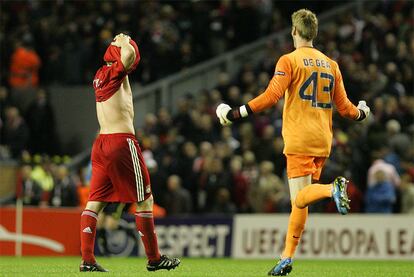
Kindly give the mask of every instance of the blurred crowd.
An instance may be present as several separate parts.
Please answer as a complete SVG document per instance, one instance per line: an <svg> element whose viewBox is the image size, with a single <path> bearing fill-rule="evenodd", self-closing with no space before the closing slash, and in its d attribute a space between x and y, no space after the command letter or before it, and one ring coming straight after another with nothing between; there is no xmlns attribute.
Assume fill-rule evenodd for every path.
<svg viewBox="0 0 414 277"><path fill-rule="evenodd" d="M273 74L275 62L281 55L293 49L290 37L282 42L269 42L266 57L260 64L245 63L236 77L222 71L217 88L181 98L176 103L177 112L173 114L166 108L162 108L155 113L146 115L144 126L136 131L151 178L152 188L156 203L169 215L183 215L195 213L224 214L258 212L265 213L290 211L289 193L285 171L286 167L281 136L283 100L270 110L228 127L221 127L215 116L215 107L222 102L235 106L243 104L264 90ZM348 96L354 104L364 98L373 112L366 122L360 123L341 118L338 114L334 113L334 141L330 158L326 162L321 178L321 183L329 183L340 174L350 179L348 190L351 201L351 212L390 213L414 213L414 12L413 3L408 1L383 2L374 10L358 16L350 12L341 15L324 30L320 30L315 47L339 62ZM46 203L50 205L63 204L67 200L73 205L81 205L88 189L88 166L71 175L64 165L55 164L48 170L49 158L43 162L27 164L22 167L22 180L30 185L21 188L23 194L29 186L29 196L43 195L31 204ZM312 212L336 212L335 206L328 200L311 207ZM36 168L42 168L54 183L46 185L36 181Z"/></svg>
<svg viewBox="0 0 414 277"><path fill-rule="evenodd" d="M1 57L1 72L8 72L8 76L3 76L12 87L22 87L55 84L90 84L96 70L102 63L102 57L106 48L115 35L120 32L126 32L137 41L140 49L146 55L141 55L141 64L132 78L144 84L184 69L194 64L254 40L262 36L279 30L286 26L290 19L282 16L280 10L285 8L286 4L275 5L272 0L212 1L116 1L3 1L0 13L0 38L2 46ZM332 5L319 5L321 10L325 9Z"/></svg>
<svg viewBox="0 0 414 277"><path fill-rule="evenodd" d="M57 133L55 115L53 108L49 101L48 94L45 89L40 88L33 92L33 98L27 96L28 91L22 91L14 94L15 102L11 97L10 90L5 87L0 86L0 160L19 159L24 151L35 154L41 154L54 155L60 153L59 139Z"/></svg>
<svg viewBox="0 0 414 277"><path fill-rule="evenodd" d="M38 206L67 207L75 207L84 201L82 197L82 189L81 182L71 174L68 167L69 157L65 156L52 156L54 157L36 155L32 156L27 152L24 152L22 156L22 163L17 181L16 198L21 199L24 205Z"/></svg>

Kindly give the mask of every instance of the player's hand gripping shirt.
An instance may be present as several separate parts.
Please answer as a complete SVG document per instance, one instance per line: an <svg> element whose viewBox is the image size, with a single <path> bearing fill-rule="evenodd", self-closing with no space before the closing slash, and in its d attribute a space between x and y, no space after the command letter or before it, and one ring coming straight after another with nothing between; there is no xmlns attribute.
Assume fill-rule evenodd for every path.
<svg viewBox="0 0 414 277"><path fill-rule="evenodd" d="M268 108L273 105L285 94L285 100L283 114L283 122L282 133L285 144L284 153L325 157L329 156L332 142L332 111L334 103L340 115L355 120L359 114L358 109L351 103L347 97L340 70L336 62L332 60L319 51L311 47L301 47L290 53L281 57L277 63L274 75L265 92L248 103L253 112L259 112Z"/></svg>

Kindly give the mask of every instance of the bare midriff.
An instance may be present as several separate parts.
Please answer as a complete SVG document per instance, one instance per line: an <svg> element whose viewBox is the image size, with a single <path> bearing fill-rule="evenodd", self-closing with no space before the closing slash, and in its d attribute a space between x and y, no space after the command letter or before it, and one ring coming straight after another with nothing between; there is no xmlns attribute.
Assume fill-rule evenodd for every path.
<svg viewBox="0 0 414 277"><path fill-rule="evenodd" d="M121 86L116 93L112 95L109 99L103 102L96 102L97 117L99 122L100 128L100 134L104 134L125 133L135 134L134 125L133 123L134 113L131 87L130 86L128 76L126 76Z"/></svg>

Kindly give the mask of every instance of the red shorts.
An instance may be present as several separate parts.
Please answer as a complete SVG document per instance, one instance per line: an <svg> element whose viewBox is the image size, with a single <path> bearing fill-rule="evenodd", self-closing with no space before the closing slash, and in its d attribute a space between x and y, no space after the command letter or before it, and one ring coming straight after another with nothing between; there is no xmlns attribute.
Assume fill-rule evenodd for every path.
<svg viewBox="0 0 414 277"><path fill-rule="evenodd" d="M100 134L94 143L91 156L92 162L92 172L89 201L112 202L120 202L125 203L140 202L148 198L151 194L149 174L137 141L134 135L130 134L116 133L118 134Z"/></svg>
<svg viewBox="0 0 414 277"><path fill-rule="evenodd" d="M319 157L307 156L292 154L285 154L287 161L287 172L288 178L293 178L305 176L312 175L312 180L319 180L322 170L326 160L326 157Z"/></svg>

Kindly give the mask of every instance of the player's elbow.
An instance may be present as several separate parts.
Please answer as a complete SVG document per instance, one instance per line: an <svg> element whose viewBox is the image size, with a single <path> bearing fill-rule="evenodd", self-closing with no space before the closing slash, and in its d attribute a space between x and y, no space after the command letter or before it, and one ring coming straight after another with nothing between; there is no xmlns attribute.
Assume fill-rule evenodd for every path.
<svg viewBox="0 0 414 277"><path fill-rule="evenodd" d="M348 118L348 114L346 110L342 110L338 109L338 113L339 113L341 117Z"/></svg>
<svg viewBox="0 0 414 277"><path fill-rule="evenodd" d="M126 70L129 70L131 68L135 61L136 56L135 51L129 51L124 55L126 56L122 57L122 62Z"/></svg>
<svg viewBox="0 0 414 277"><path fill-rule="evenodd" d="M356 120L358 117L358 115L356 115L351 111L345 110L341 110L343 111L338 110L338 111L341 116L342 117L352 120Z"/></svg>

